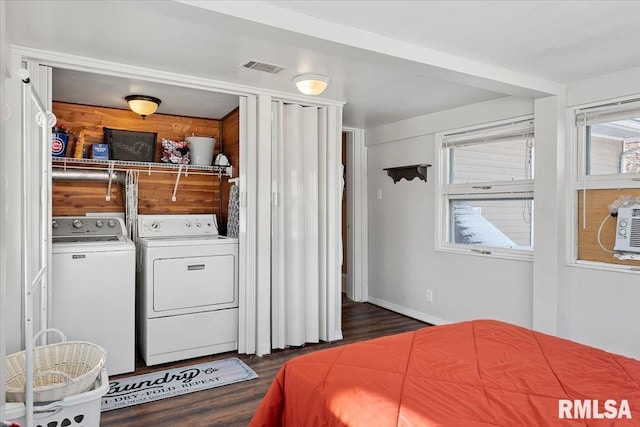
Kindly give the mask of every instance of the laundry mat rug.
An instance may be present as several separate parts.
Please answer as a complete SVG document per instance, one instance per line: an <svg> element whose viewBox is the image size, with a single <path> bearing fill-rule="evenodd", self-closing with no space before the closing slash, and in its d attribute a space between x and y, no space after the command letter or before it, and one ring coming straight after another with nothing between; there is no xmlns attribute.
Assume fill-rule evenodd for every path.
<svg viewBox="0 0 640 427"><path fill-rule="evenodd" d="M176 396L197 391L257 378L257 374L238 358L230 358L207 363L183 367L115 380L110 382L110 391L102 397L101 410L103 412Z"/></svg>

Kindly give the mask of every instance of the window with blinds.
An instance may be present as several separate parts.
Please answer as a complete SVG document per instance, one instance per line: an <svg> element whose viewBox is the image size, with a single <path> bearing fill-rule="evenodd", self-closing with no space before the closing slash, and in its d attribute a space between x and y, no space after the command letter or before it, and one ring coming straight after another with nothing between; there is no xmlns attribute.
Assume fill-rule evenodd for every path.
<svg viewBox="0 0 640 427"><path fill-rule="evenodd" d="M618 207L632 202L640 193L640 98L632 99L579 108L574 111L575 119L572 143L576 149L571 151L575 168L575 209L572 216L576 222L574 259L580 262L605 263L610 269L615 264L637 266L639 262L616 253L617 235L625 235L627 230L618 228L616 220L612 218L611 212L616 213Z"/></svg>
<svg viewBox="0 0 640 427"><path fill-rule="evenodd" d="M576 126L578 130L578 135L581 169L583 175L590 176L640 174L640 100L633 100L584 109L576 111Z"/></svg>
<svg viewBox="0 0 640 427"><path fill-rule="evenodd" d="M442 167L445 173L442 191L442 204L444 224L443 244L451 248L469 249L486 253L503 250L529 251L533 249L533 210L534 148L534 126L533 119L529 118L509 123L442 135Z"/></svg>

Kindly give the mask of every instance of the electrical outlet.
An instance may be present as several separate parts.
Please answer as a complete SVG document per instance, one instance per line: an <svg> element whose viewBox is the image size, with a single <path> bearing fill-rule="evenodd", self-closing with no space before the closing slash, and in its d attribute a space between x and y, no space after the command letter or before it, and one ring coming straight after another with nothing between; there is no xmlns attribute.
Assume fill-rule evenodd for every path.
<svg viewBox="0 0 640 427"><path fill-rule="evenodd" d="M426 292L426 296L428 304L433 302L433 291L429 289Z"/></svg>

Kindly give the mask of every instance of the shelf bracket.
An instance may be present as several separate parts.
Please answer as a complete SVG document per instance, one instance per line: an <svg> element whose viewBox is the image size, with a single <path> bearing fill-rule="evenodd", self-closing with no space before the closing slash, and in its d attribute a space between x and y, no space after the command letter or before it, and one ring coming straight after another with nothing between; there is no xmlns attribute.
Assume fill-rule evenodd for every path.
<svg viewBox="0 0 640 427"><path fill-rule="evenodd" d="M426 182L427 180L427 169L432 166L429 164L417 164L408 166L396 167L384 168L383 170L387 171L388 176L392 177L394 184L403 178L408 180L412 180L416 177Z"/></svg>
<svg viewBox="0 0 640 427"><path fill-rule="evenodd" d="M110 195L114 170L115 165L114 162L109 162L108 175L108 184L107 193L105 198L106 202L111 200L111 196Z"/></svg>
<svg viewBox="0 0 640 427"><path fill-rule="evenodd" d="M179 183L180 177L182 172L183 164L180 164L179 167L177 175L171 200L173 201L171 202L176 202L177 198L176 199L178 185Z"/></svg>

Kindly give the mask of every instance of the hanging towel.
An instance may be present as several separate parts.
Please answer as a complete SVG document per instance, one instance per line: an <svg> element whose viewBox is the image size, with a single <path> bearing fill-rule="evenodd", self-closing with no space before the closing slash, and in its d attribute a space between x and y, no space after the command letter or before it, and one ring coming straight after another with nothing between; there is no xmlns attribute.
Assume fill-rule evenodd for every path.
<svg viewBox="0 0 640 427"><path fill-rule="evenodd" d="M230 237L237 238L239 234L239 189L238 185L234 183L230 190L229 196L228 211L227 236Z"/></svg>
<svg viewBox="0 0 640 427"><path fill-rule="evenodd" d="M135 242L137 242L138 237L137 228L138 206L138 183L139 177L137 171L127 170L125 177L125 220L129 238Z"/></svg>

